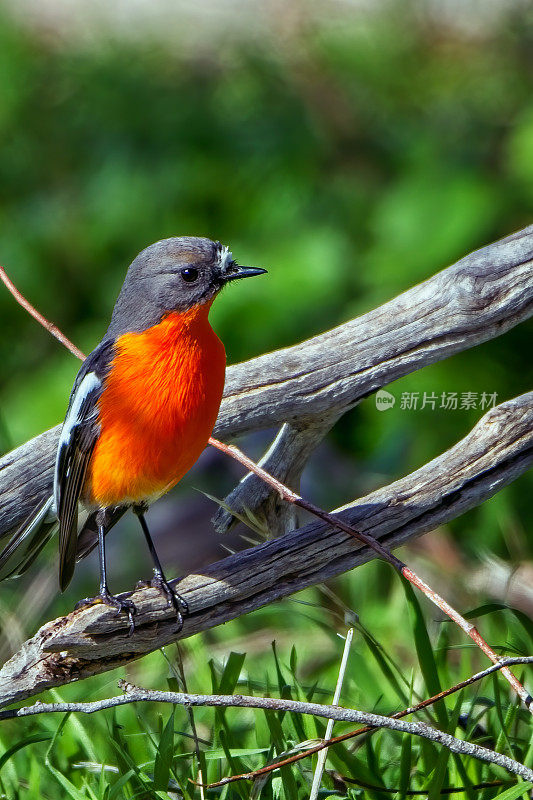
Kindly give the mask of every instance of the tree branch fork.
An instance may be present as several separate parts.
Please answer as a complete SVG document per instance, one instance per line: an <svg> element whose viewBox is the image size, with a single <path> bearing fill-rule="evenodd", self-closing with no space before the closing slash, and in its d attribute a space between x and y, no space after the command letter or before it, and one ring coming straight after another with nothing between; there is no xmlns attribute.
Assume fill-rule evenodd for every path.
<svg viewBox="0 0 533 800"><path fill-rule="evenodd" d="M174 616L157 589L141 588L130 595L137 609L135 633L130 637L124 620L105 605L99 604L77 610L64 617L47 623L0 669L0 706L28 698L37 692L112 669L180 638L184 638L222 623L351 569L375 557L375 550L354 540L353 536L325 522L317 521L282 536L226 558L171 584L188 603L190 611L179 634ZM454 517L489 497L524 471L533 462L533 392L489 410L467 437L451 449L408 476L338 510L339 519L376 539L387 549L394 548Z"/></svg>
<svg viewBox="0 0 533 800"><path fill-rule="evenodd" d="M105 606L95 605L45 624L0 670L0 706L27 698L39 691L114 668L178 638L189 636L362 564L377 554L414 574L388 551L481 503L526 470L533 460L533 392L492 408L462 441L412 474L337 510L335 518L292 493L292 502L309 509L323 519L211 565L201 573L173 583L192 611L178 636L175 621L157 591L146 587L131 594L138 610L135 634L129 638L124 623ZM295 484L309 454L338 417L368 393L398 377L500 333L529 316L533 310L531 270L533 255L533 230L533 226L473 254L374 311L296 347L273 353L230 369L216 434L229 436L276 423L286 423L261 465L270 467L280 481L271 478L267 489L260 469L251 462L250 471L229 498L237 513L248 507L272 513L290 490L282 482L290 475ZM20 522L38 496L49 490L52 456L57 436L55 428L0 460L1 535ZM218 519L220 529L232 524L231 513L221 512ZM428 588L415 574L415 585ZM353 535L364 538L366 544L354 541ZM472 626L468 633L475 639L477 632Z"/></svg>

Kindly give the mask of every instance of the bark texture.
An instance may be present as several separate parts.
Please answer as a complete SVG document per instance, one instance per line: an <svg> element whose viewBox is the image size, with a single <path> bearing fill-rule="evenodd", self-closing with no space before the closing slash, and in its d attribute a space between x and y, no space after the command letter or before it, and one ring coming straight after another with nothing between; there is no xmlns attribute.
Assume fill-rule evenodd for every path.
<svg viewBox="0 0 533 800"><path fill-rule="evenodd" d="M217 562L198 574L191 574L173 585L188 602L190 611L181 633L177 636L175 617L158 591L151 588L140 589L131 595L138 611L134 636L128 637L127 620L105 606L93 605L47 623L0 669L0 706L28 698L39 691L113 669L175 640L215 626L362 564L375 557L374 551L362 546L349 535L319 522L311 524ZM490 410L466 437L449 450L408 476L338 510L344 519L392 549L479 504L524 472L533 463L533 393L528 393Z"/></svg>
<svg viewBox="0 0 533 800"><path fill-rule="evenodd" d="M222 440L255 430L289 423L298 431L323 424L324 433L329 428L328 420L334 419L379 388L409 373L501 334L533 313L533 225L475 252L380 307L342 325L299 344L229 367L224 396L214 435ZM53 467L59 431L58 425L0 459L0 538L29 515L39 500L51 492ZM309 443L299 436L293 446L296 460ZM283 464L290 462L286 442L282 438ZM247 492L248 506L253 507L252 494Z"/></svg>
<svg viewBox="0 0 533 800"><path fill-rule="evenodd" d="M533 230L533 226L477 251L373 311L302 343L229 368L224 398L214 434L221 439L280 424L282 429L263 461L266 467L295 487L310 453L340 415L380 387L408 373L498 335L533 313ZM492 408L461 442L414 473L338 510L347 521L393 548L474 507L525 471L533 460L533 392ZM180 638L217 625L364 563L376 555L343 532L316 522L295 531L290 513L283 514L279 527L286 532L280 537L213 564L201 574L186 576L176 587L191 607ZM138 609L136 633L129 638L124 619L103 605L92 606L45 624L0 670L0 706L24 699L42 690L114 668L178 638L174 617L157 591L146 587L131 595ZM39 500L51 490L53 463L59 428L53 428L0 459L0 541L29 514ZM271 525L280 519L278 502L254 476L243 480L229 498L233 508L264 512ZM221 512L216 519L220 530L231 525L231 514Z"/></svg>

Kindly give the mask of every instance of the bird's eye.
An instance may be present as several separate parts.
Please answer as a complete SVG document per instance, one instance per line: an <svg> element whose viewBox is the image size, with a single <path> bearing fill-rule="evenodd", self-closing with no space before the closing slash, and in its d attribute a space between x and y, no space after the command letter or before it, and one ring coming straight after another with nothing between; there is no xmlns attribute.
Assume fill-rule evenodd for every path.
<svg viewBox="0 0 533 800"><path fill-rule="evenodd" d="M181 275L184 281L189 282L193 282L198 279L199 273L197 269L192 267L188 268L181 269Z"/></svg>

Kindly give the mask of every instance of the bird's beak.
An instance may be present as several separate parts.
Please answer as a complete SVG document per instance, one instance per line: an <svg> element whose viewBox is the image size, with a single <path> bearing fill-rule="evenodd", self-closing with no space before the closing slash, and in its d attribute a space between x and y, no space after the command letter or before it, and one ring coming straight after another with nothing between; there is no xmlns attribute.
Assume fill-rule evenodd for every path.
<svg viewBox="0 0 533 800"><path fill-rule="evenodd" d="M238 279L246 278L266 273L267 270L255 267L246 267L235 264L231 264L225 271L222 276L223 281L227 282Z"/></svg>

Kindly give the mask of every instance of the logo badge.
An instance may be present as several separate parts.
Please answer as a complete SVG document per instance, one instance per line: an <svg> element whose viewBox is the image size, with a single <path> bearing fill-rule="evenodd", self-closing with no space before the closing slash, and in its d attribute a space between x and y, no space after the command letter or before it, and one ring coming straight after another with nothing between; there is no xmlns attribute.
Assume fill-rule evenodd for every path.
<svg viewBox="0 0 533 800"><path fill-rule="evenodd" d="M376 406L377 410L381 411L385 411L390 409L394 406L395 402L395 397L390 393L382 389L376 393L375 398Z"/></svg>

